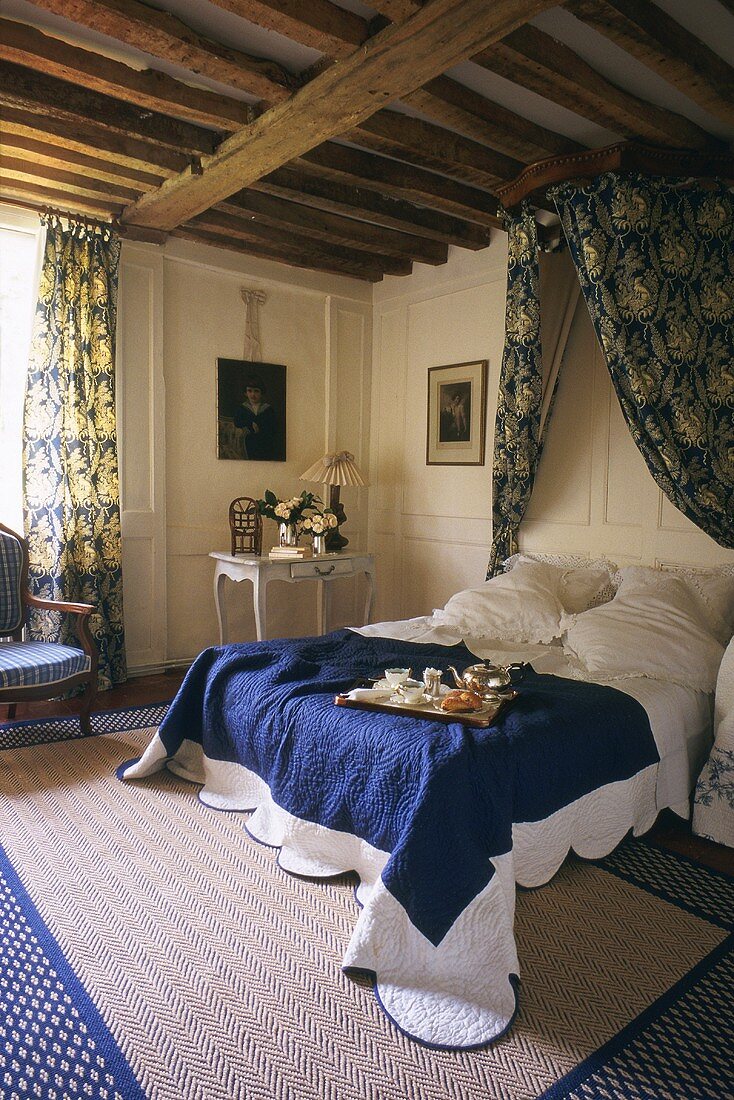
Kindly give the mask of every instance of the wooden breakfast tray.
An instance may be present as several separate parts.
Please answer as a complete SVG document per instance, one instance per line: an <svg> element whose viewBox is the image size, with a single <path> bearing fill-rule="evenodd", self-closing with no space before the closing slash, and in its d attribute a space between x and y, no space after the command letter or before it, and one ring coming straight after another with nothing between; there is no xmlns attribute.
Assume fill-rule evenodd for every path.
<svg viewBox="0 0 734 1100"><path fill-rule="evenodd" d="M334 699L335 705L350 708L431 720L446 724L457 723L476 728L487 728L493 724L500 713L506 709L519 695L515 690L506 693L498 703L486 703L486 709L480 712L448 713L437 709L429 702L415 704L393 703L385 699L377 701L350 698L349 693L337 694Z"/></svg>

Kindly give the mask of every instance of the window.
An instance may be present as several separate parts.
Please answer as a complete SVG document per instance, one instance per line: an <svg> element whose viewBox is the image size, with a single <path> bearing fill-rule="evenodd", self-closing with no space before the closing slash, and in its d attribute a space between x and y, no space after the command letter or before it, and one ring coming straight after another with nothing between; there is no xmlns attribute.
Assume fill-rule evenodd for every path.
<svg viewBox="0 0 734 1100"><path fill-rule="evenodd" d="M33 317L36 302L43 235L38 216L0 206L0 522L22 532L22 420L24 395Z"/></svg>

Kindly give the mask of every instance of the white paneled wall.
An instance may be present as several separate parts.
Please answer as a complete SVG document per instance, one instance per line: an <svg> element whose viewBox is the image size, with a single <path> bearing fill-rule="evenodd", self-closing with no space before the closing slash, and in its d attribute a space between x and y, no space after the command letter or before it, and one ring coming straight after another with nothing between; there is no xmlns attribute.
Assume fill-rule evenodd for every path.
<svg viewBox="0 0 734 1100"><path fill-rule="evenodd" d="M506 251L505 235L497 233L482 252L451 249L449 263L439 268L418 265L410 278L387 278L375 286L249 259L181 241L171 241L163 248L125 243L122 260L118 333L118 382L126 620L129 666L135 671L186 661L217 640L209 551L229 548L227 505L237 495L261 496L266 487L286 496L304 489L298 475L329 449L350 449L370 482L369 489L342 489L351 548L368 548L377 555L377 618L385 620L426 613L457 590L484 580L491 537L491 463L497 387L503 346ZM713 563L734 558L693 527L658 491L626 429L583 302L576 312L536 487L520 539L525 549L609 556L619 561ZM260 313L264 359L287 365L288 435L286 463L225 461L216 458L216 358L241 358L245 331L241 286L263 288L268 298ZM489 359L486 460L482 467L425 465L428 367ZM272 587L270 634L288 635L316 630L316 594L309 585ZM226 588L233 639L255 637L248 582ZM356 620L364 592L351 579L333 585L333 628ZM275 539L275 526L266 522L265 546Z"/></svg>
<svg viewBox="0 0 734 1100"><path fill-rule="evenodd" d="M123 517L123 560L128 663L133 671L185 662L218 639L213 597L213 550L229 549L228 505L238 495L261 497L266 487L285 497L316 487L299 481L299 474L332 446L351 449L367 467L371 354L371 288L362 282L303 271L172 240L163 249L126 243L123 248L118 333L118 401ZM287 367L287 462L220 461L216 454L216 358L243 358L244 308L240 293L242 285L263 289L268 297L259 314L264 359ZM270 635L309 633L316 629L316 585L273 585L268 589ZM255 635L250 586L245 582L226 588L232 640L251 640ZM367 489L342 492L348 517L345 533L355 548L366 545ZM332 626L353 621L356 613L354 581L332 587ZM274 542L276 526L265 520L265 547Z"/></svg>
<svg viewBox="0 0 734 1100"><path fill-rule="evenodd" d="M374 482L370 524L379 565L378 618L387 619L423 614L444 603L452 592L484 580L491 538L491 467L496 397L503 344L506 248L504 235L497 233L488 249L474 254L452 251L448 265L435 269L420 268L410 279L388 278L374 289L374 334L372 463ZM653 481L625 425L583 299L575 315L535 490L521 533L522 549L610 557L620 562L713 564L734 558L697 529L665 499ZM490 360L486 459L484 467L427 467L425 463L427 369L434 366L486 358Z"/></svg>

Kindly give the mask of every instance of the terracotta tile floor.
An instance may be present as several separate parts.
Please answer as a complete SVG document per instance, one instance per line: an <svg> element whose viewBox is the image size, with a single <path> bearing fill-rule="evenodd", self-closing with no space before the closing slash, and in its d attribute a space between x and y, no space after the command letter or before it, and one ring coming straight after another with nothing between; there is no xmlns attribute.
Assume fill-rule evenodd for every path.
<svg viewBox="0 0 734 1100"><path fill-rule="evenodd" d="M734 876L734 850L692 836L689 823L683 821L669 811L664 811L648 837L661 846L694 859L715 869ZM184 671L177 670L164 673L134 678L98 696L95 709L110 709L165 701L173 698L184 676ZM46 715L74 714L78 711L78 703L73 699L25 704L18 704L16 718L37 718ZM0 725L5 717L5 710L0 706Z"/></svg>

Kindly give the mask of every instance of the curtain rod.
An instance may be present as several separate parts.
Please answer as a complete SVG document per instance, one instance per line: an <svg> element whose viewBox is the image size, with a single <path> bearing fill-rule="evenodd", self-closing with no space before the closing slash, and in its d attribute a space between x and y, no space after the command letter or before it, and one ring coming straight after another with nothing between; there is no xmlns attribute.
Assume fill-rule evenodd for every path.
<svg viewBox="0 0 734 1100"><path fill-rule="evenodd" d="M726 153L712 153L657 147L639 143L623 142L602 148L540 160L524 168L513 181L497 188L495 192L503 207L510 209L527 197L543 195L549 186L580 178L589 178L611 171L635 171L651 175L679 176L708 179L718 178L734 181L734 157Z"/></svg>

